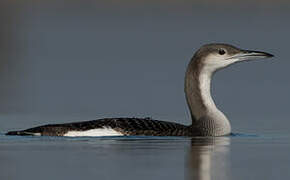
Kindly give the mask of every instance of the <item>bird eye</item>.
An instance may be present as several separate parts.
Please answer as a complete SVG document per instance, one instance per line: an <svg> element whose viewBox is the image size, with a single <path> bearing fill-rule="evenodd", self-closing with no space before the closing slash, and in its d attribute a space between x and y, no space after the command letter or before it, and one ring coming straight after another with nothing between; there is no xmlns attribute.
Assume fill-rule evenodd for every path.
<svg viewBox="0 0 290 180"><path fill-rule="evenodd" d="M226 53L224 49L219 49L219 53L220 55L224 55Z"/></svg>

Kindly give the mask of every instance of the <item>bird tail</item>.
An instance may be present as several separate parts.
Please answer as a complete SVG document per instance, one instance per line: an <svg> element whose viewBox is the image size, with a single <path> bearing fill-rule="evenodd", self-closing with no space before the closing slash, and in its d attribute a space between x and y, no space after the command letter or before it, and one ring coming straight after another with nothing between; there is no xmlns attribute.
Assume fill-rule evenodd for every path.
<svg viewBox="0 0 290 180"><path fill-rule="evenodd" d="M33 133L25 131L10 131L5 134L7 135L22 136L32 136L36 134L34 133Z"/></svg>

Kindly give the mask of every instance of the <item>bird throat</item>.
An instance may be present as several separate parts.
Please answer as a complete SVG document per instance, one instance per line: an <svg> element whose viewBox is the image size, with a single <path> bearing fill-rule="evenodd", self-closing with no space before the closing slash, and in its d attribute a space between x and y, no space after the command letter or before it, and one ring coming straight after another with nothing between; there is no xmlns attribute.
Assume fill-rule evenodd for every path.
<svg viewBox="0 0 290 180"><path fill-rule="evenodd" d="M185 93L187 102L190 110L193 123L202 117L208 114L221 113L217 108L212 98L211 93L211 82L212 76L215 70L209 68L205 66L204 65L202 60L194 60L192 59L189 64L186 72L185 81Z"/></svg>

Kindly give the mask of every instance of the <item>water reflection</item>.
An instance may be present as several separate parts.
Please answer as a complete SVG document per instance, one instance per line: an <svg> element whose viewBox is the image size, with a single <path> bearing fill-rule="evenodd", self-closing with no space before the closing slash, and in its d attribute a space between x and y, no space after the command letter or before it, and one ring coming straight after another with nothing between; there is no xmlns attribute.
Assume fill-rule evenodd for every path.
<svg viewBox="0 0 290 180"><path fill-rule="evenodd" d="M186 179L191 180L204 180L217 179L221 179L225 180L230 179L229 168L229 156L230 150L229 152L230 138L228 137L220 137L216 138L193 138L191 142L191 147L186 158L186 164L185 175Z"/></svg>

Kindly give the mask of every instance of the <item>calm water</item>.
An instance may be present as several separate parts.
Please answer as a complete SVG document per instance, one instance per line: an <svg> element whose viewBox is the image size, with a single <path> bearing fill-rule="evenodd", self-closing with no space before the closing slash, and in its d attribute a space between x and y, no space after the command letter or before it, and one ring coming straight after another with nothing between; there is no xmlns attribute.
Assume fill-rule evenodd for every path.
<svg viewBox="0 0 290 180"><path fill-rule="evenodd" d="M289 134L277 135L278 134L250 135L239 134L234 136L211 138L178 138L124 137L104 138L67 138L45 137L9 137L2 135L0 137L0 179L42 179L46 180L55 179L124 179L132 180L137 179L143 180L154 179L198 179L202 180L217 179L225 180L230 179L290 179L290 174L289 170L290 162L290 158L289 154L290 146L290 138Z"/></svg>
<svg viewBox="0 0 290 180"><path fill-rule="evenodd" d="M120 1L108 0L72 0L10 1L0 0L0 133L51 123L62 123L108 117L148 117L186 124L190 124L190 116L187 110L183 89L183 82L186 66L195 51L204 43L221 42L229 43L245 49L261 50L274 54L275 58L234 65L217 73L213 81L213 96L217 105L227 116L232 124L233 132L246 133L230 137L208 138L80 138L12 137L0 136L0 180L103 179L149 180L154 179L219 179L224 180L228 179L241 180L290 179L290 133L289 129L290 85L289 80L290 4L289 0L240 0L233 1L183 0L179 1L163 0L124 0Z"/></svg>

